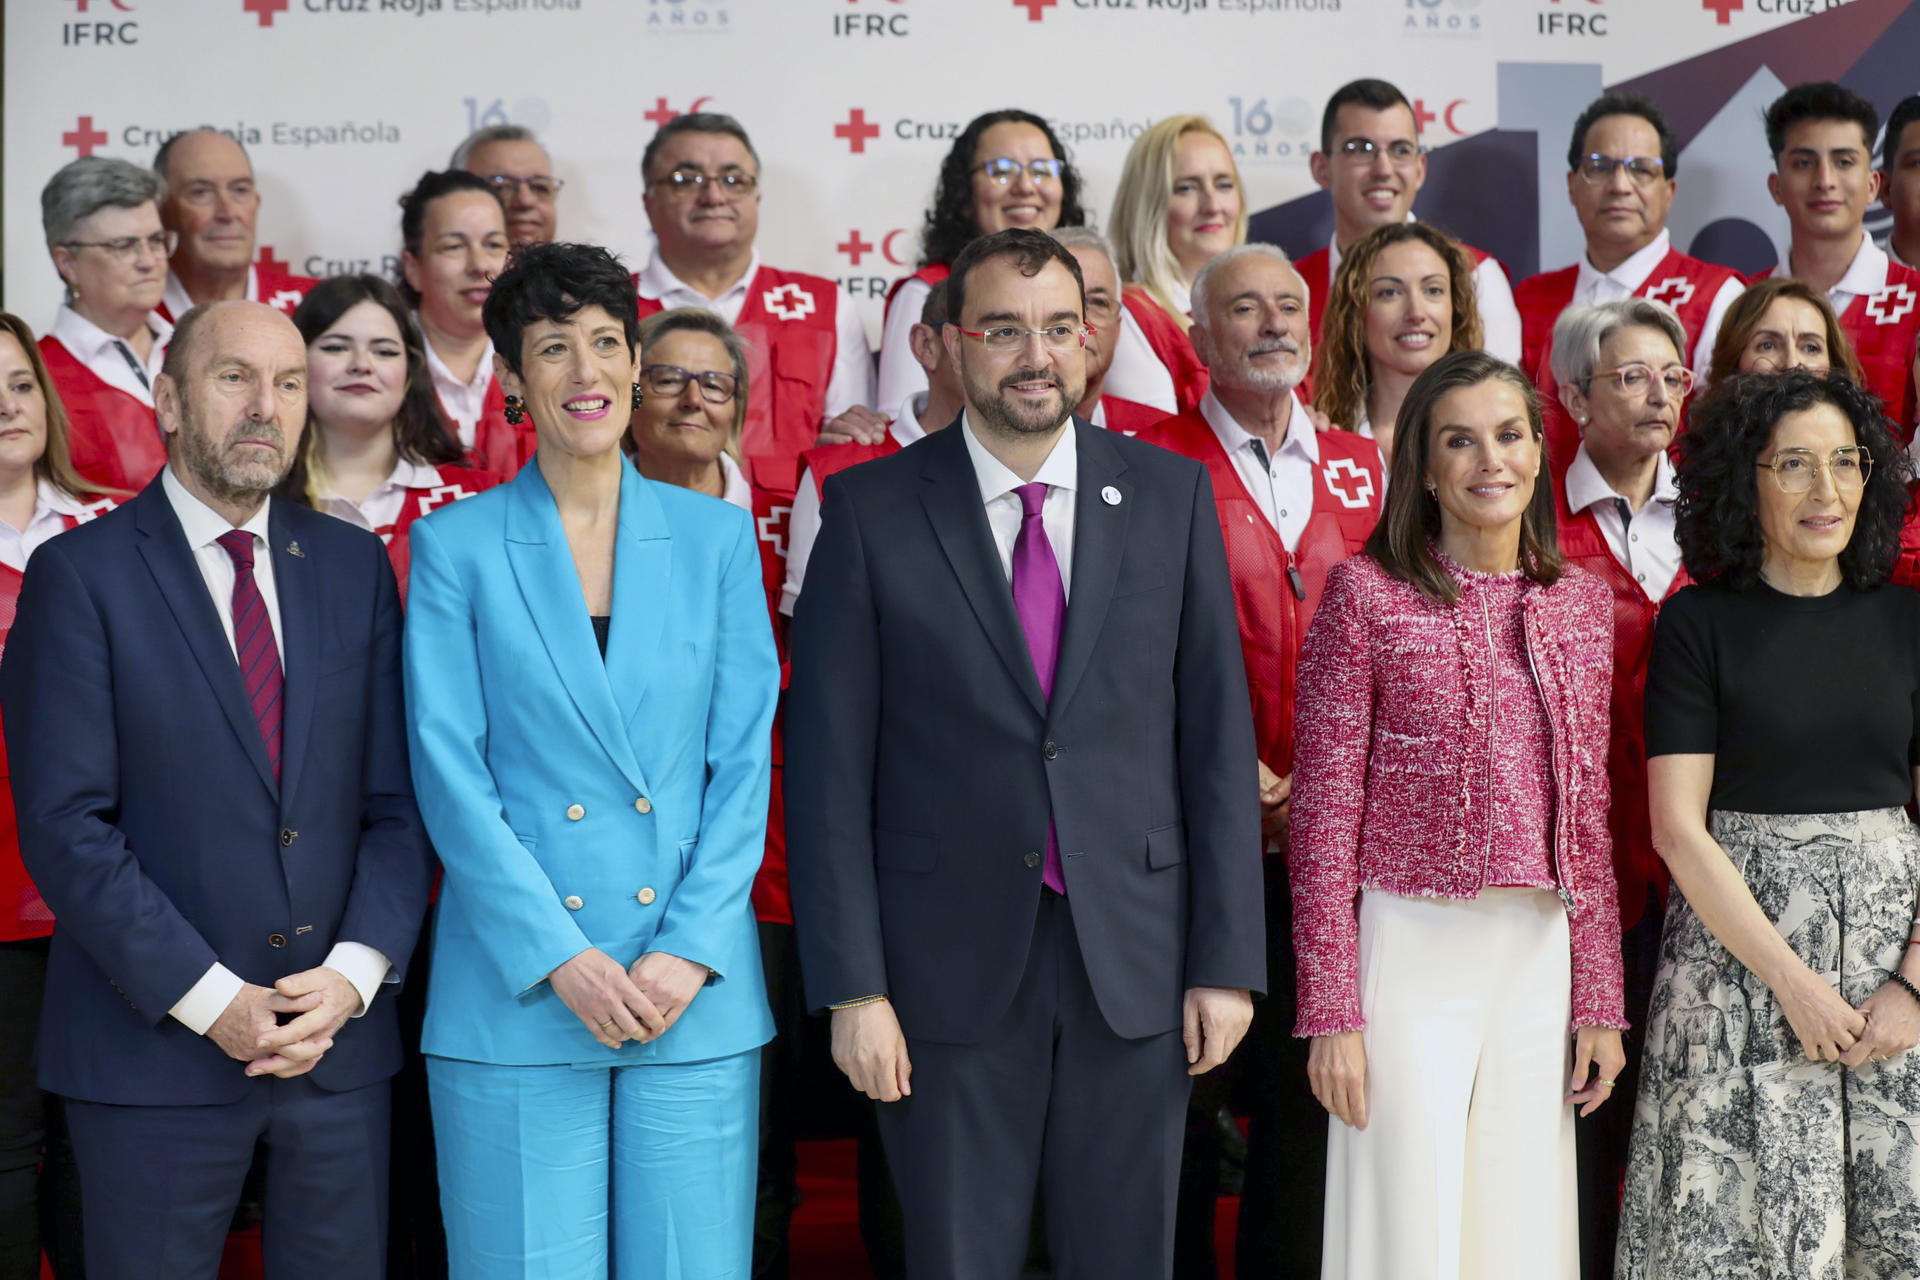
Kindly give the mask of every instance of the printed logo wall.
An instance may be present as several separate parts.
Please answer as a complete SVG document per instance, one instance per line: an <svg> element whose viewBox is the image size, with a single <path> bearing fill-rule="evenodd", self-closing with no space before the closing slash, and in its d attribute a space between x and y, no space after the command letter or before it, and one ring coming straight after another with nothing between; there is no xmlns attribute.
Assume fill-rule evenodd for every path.
<svg viewBox="0 0 1920 1280"><path fill-rule="evenodd" d="M840 278L876 335L886 286L917 262L920 226L941 158L969 117L1016 104L1052 120L1086 179L1086 204L1103 225L1128 144L1156 117L1204 111L1233 143L1259 225L1298 253L1324 243L1329 225L1307 169L1325 96L1351 77L1382 75L1414 98L1435 163L1421 210L1506 259L1515 274L1572 260L1580 245L1563 189L1566 131L1579 107L1604 85L1655 83L1689 143L1674 221L1685 242L1730 217L1756 230L1728 232L1754 253L1784 236L1760 178L1767 163L1753 107L1785 82L1843 73L1880 52L1919 1L1843 0L18 0L5 6L4 305L44 329L61 294L39 230L38 191L72 157L98 153L146 163L170 133L205 124L230 132L250 149L262 192L261 254L300 273L393 272L398 254L398 196L477 125L509 121L530 125L546 141L561 179L561 235L606 243L638 267L650 251L637 157L654 129L683 110L725 110L746 124L764 161L760 249L766 261ZM1779 51L1716 76L1659 79L1663 69L1770 39ZM1883 80L1872 92L1883 108L1912 87Z"/></svg>

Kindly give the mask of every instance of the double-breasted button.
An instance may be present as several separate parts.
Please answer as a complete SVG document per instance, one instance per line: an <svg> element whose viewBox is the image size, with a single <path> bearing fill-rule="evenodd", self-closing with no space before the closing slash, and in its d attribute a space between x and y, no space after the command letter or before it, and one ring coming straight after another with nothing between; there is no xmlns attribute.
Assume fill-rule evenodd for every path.
<svg viewBox="0 0 1920 1280"><path fill-rule="evenodd" d="M585 811L582 805L576 803L569 806L566 810L566 817L572 821L579 821L584 817Z"/></svg>
<svg viewBox="0 0 1920 1280"><path fill-rule="evenodd" d="M284 948L287 944L287 939L285 935L277 932L269 935L267 941L270 947L277 949Z"/></svg>
<svg viewBox="0 0 1920 1280"><path fill-rule="evenodd" d="M1035 868L1040 866L1042 861L1042 855L1037 852L1030 851L1024 855L1024 863L1029 868Z"/></svg>
<svg viewBox="0 0 1920 1280"><path fill-rule="evenodd" d="M577 895L570 895L563 899L563 904L570 910L578 911L583 908L584 904L583 899Z"/></svg>
<svg viewBox="0 0 1920 1280"><path fill-rule="evenodd" d="M281 830L280 837L280 842L283 846L290 846L298 837L299 833L295 830L290 828Z"/></svg>
<svg viewBox="0 0 1920 1280"><path fill-rule="evenodd" d="M637 812L643 815L650 814L653 806L647 797L641 796L636 799L634 803L634 807Z"/></svg>
<svg viewBox="0 0 1920 1280"><path fill-rule="evenodd" d="M644 906L651 905L656 899L656 891L651 887L643 887L638 892L636 896L639 903Z"/></svg>
<svg viewBox="0 0 1920 1280"><path fill-rule="evenodd" d="M1053 741L1049 740L1044 745L1043 752L1045 759L1052 760L1058 757L1059 751L1057 744Z"/></svg>

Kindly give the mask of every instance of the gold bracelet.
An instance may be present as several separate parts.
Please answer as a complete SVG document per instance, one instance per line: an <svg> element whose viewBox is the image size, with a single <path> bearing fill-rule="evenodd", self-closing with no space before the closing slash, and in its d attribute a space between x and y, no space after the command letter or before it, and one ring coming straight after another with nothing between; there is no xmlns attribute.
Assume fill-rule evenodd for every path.
<svg viewBox="0 0 1920 1280"><path fill-rule="evenodd" d="M834 1012L861 1007L875 1003L886 1001L888 997L884 994L879 994L829 1006L829 1010Z"/></svg>

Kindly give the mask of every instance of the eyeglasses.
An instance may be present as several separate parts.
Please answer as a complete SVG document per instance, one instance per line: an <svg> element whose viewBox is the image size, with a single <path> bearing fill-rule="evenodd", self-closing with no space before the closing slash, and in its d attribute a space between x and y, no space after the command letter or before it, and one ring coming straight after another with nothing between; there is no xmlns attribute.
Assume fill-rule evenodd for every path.
<svg viewBox="0 0 1920 1280"><path fill-rule="evenodd" d="M659 396L671 398L680 396L690 381L697 383L704 401L714 404L723 404L732 400L737 392L738 380L733 374L719 371L693 372L678 366L662 364L644 365L640 372L645 381L647 390Z"/></svg>
<svg viewBox="0 0 1920 1280"><path fill-rule="evenodd" d="M1615 383L1620 391L1629 398L1644 398L1649 394L1656 377L1661 383L1668 399L1682 399L1688 395L1696 383L1696 377L1692 370L1679 366L1671 367L1657 373L1647 364L1636 363L1622 366L1611 371L1596 371L1585 380L1589 385L1595 380L1606 379Z"/></svg>
<svg viewBox="0 0 1920 1280"><path fill-rule="evenodd" d="M994 326L981 331L970 331L956 324L956 328L963 336L979 341L988 352L1008 353L1024 349L1030 337L1038 336L1049 351L1065 352L1084 347L1088 337L1098 332L1093 326L1061 324L1035 329L1012 326Z"/></svg>
<svg viewBox="0 0 1920 1280"><path fill-rule="evenodd" d="M1359 137L1346 139L1337 146L1338 153L1347 158L1358 161L1370 161L1382 148L1393 164L1408 164L1420 155L1423 149L1417 143L1403 139L1393 141L1382 146L1367 138Z"/></svg>
<svg viewBox="0 0 1920 1280"><path fill-rule="evenodd" d="M1771 470L1781 491L1790 494L1806 493L1811 489L1823 465L1811 450L1796 447L1778 450L1772 462L1756 462L1757 466ZM1835 450L1824 464L1837 490L1861 490L1871 473L1873 459L1865 446L1850 446Z"/></svg>
<svg viewBox="0 0 1920 1280"><path fill-rule="evenodd" d="M510 196L519 188L524 187L537 201L552 202L564 185L564 180L547 175L536 175L532 177L522 178L506 174L485 175L484 181L504 196Z"/></svg>
<svg viewBox="0 0 1920 1280"><path fill-rule="evenodd" d="M1064 162L1055 158L1038 158L1025 162L1006 157L997 157L986 161L976 166L976 171L982 173L1000 185L1007 185L1024 169L1034 183L1040 183L1059 180L1065 168Z"/></svg>
<svg viewBox="0 0 1920 1280"><path fill-rule="evenodd" d="M726 197L740 196L754 191L757 185L757 176L738 170L728 170L711 175L697 169L677 167L651 186L666 185L674 195L696 194L705 190L711 182Z"/></svg>
<svg viewBox="0 0 1920 1280"><path fill-rule="evenodd" d="M1609 181L1614 171L1623 169L1635 186L1649 186L1664 176L1664 162L1660 156L1615 157L1598 153L1591 153L1581 158L1576 170L1586 183L1597 186Z"/></svg>
<svg viewBox="0 0 1920 1280"><path fill-rule="evenodd" d="M111 240L91 242L74 241L62 242L68 249L100 248L122 264L137 261L143 251L161 259L169 258L177 244L177 234L172 231L162 231L146 237L122 237Z"/></svg>

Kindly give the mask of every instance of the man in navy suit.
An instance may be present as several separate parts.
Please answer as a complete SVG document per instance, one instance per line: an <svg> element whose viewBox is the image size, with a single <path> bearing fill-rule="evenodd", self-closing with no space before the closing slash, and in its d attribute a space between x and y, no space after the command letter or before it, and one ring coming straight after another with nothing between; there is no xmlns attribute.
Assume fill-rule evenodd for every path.
<svg viewBox="0 0 1920 1280"><path fill-rule="evenodd" d="M295 458L306 416L306 355L297 329L263 304L225 301L196 308L181 319L154 394L170 465L126 506L42 548L27 575L0 675L0 696L25 862L60 921L50 954L40 1043L42 1087L64 1096L81 1173L89 1271L111 1277L212 1278L257 1141L267 1150L264 1250L268 1277L375 1277L383 1272L388 1081L402 1057L391 995L426 911L431 858L412 794L404 732L398 592L380 540L333 518L268 496Z"/></svg>
<svg viewBox="0 0 1920 1280"><path fill-rule="evenodd" d="M1190 1078L1222 1063L1244 1033L1265 972L1258 799L1253 733L1230 582L1210 484L1200 464L1072 418L1085 386L1084 290L1075 258L1044 233L1015 228L974 241L952 265L944 340L962 371L966 405L956 428L832 477L792 636L787 816L795 916L810 1004L831 1009L834 1058L856 1087L873 1097L903 1209L909 1275L1000 1280L1019 1273L1036 1183L1043 1186L1055 1272L1063 1280L1170 1274L1175 1193Z"/></svg>

